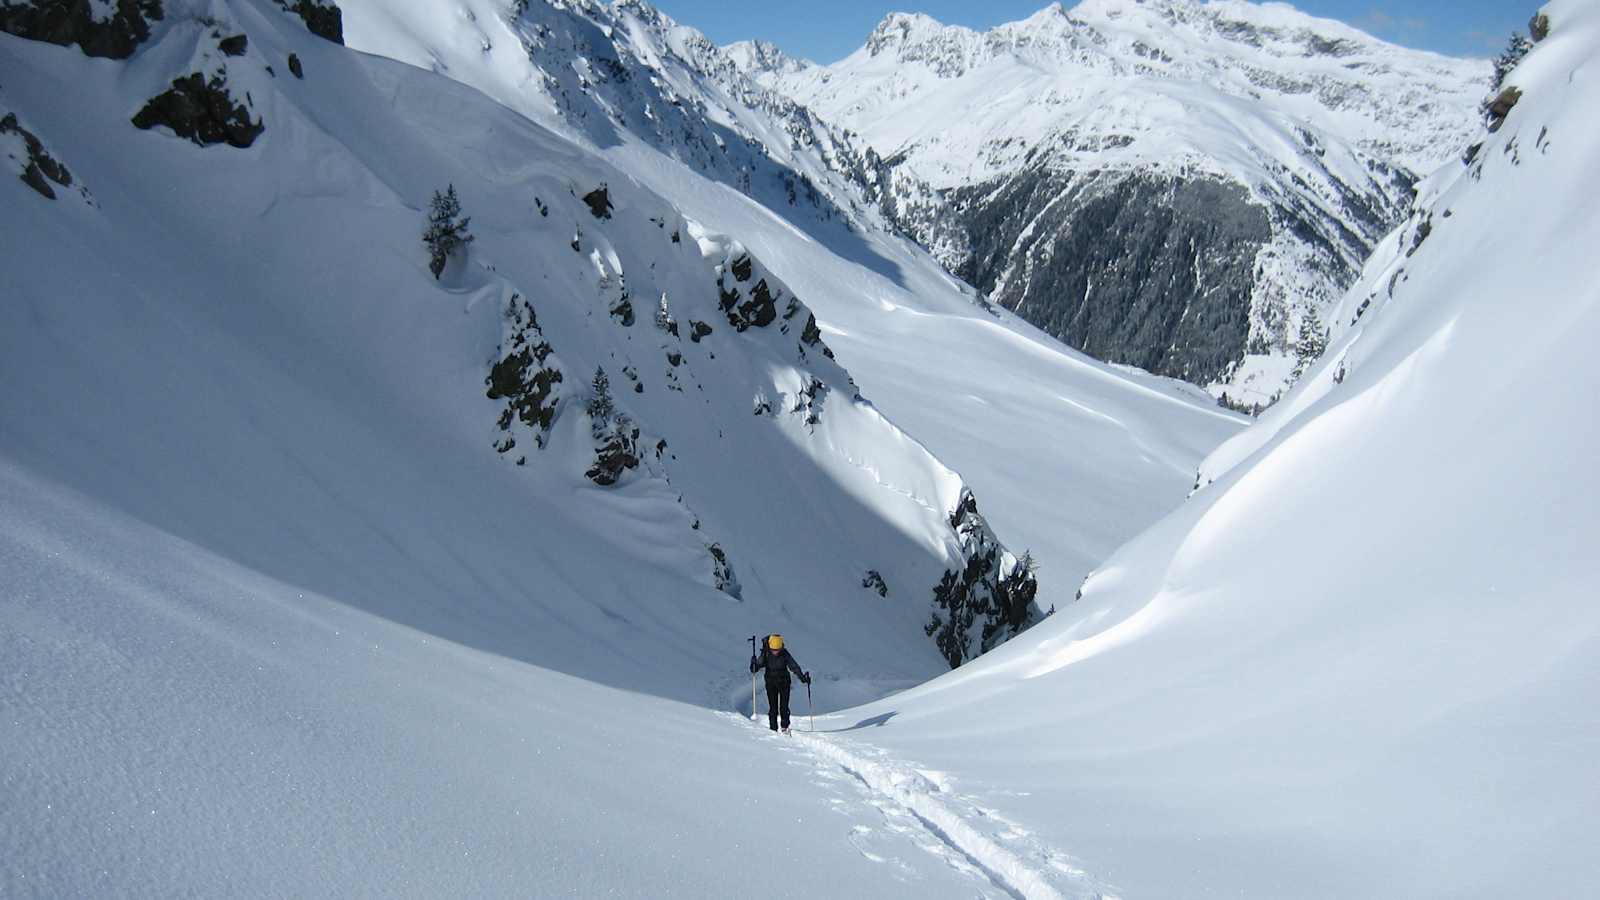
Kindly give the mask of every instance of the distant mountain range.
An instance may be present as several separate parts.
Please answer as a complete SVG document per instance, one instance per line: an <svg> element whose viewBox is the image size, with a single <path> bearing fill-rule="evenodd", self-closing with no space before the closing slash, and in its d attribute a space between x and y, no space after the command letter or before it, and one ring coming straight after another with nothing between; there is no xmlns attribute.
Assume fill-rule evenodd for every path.
<svg viewBox="0 0 1600 900"><path fill-rule="evenodd" d="M827 67L789 57L768 43L749 42L726 47L728 56L758 83L794 99L823 119L855 132L887 163L894 221L994 301L1093 355L1191 381L1246 403L1270 402L1303 368L1301 345L1320 346L1327 311L1354 279L1377 241L1405 215L1415 180L1461 152L1480 123L1475 114L1490 72L1487 61L1455 59L1390 45L1342 23L1308 16L1282 4L1260 5L1232 0L1086 0L1071 9L1055 3L1029 18L982 33L913 14L891 14L850 57Z"/></svg>

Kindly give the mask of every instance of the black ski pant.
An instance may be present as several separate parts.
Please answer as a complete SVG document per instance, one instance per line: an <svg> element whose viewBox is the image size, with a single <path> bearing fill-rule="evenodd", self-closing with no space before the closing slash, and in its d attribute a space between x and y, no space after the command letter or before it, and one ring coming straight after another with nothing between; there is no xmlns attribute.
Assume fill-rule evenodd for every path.
<svg viewBox="0 0 1600 900"><path fill-rule="evenodd" d="M791 683L787 681L780 682L768 681L766 685L768 704L769 727L773 730L779 730L781 714L781 728L786 729L790 728L790 701Z"/></svg>

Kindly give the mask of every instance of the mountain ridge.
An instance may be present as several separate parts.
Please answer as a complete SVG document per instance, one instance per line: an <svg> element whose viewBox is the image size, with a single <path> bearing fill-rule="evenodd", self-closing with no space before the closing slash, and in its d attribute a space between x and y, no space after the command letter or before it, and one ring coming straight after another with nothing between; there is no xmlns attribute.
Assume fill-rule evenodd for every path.
<svg viewBox="0 0 1600 900"><path fill-rule="evenodd" d="M916 199L892 218L992 300L1103 359L1138 365L1259 404L1268 403L1304 369L1295 349L1303 332L1316 332L1375 244L1405 212L1411 182L1461 150L1474 130L1487 64L1401 48L1338 22L1305 15L1290 7L1217 0L1143 4L1119 0L1088 0L1070 8L1055 3L1025 19L980 32L920 15L890 14L855 53L827 67L785 61L781 74L746 56L750 76L861 136L887 163L889 192ZM1156 283L1116 284L1122 277L1107 263L1072 266L1053 251L1077 227L1091 227L1085 206L1118 192L1158 196L1172 179L1243 186L1246 205L1266 209L1271 233L1256 240L1255 270L1230 278L1226 301L1190 293L1162 300ZM1174 269L1203 264L1203 255L1145 245L1095 248L1102 260L1163 256ZM1226 346L1225 359L1184 353L1184 327L1216 332L1201 342ZM1115 285L1091 306L1080 295L1091 284ZM1181 319L1193 306L1223 329ZM1162 207L1204 231L1204 217ZM1150 335L1133 343L1114 339L1117 331ZM1073 271L1041 278L1036 273L1065 264ZM1244 215L1243 205L1231 204L1222 216ZM1105 327L1082 325L1090 311Z"/></svg>

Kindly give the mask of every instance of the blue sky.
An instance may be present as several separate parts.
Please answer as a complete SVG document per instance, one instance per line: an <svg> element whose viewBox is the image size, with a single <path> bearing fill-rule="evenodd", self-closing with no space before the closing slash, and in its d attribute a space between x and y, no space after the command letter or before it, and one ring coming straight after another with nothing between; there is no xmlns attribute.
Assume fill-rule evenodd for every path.
<svg viewBox="0 0 1600 900"><path fill-rule="evenodd" d="M1048 4L1049 0L782 0L651 0L676 20L700 29L719 44L756 37L774 42L788 52L822 62L833 62L858 48L883 15L895 10L923 12L943 22L982 29L1026 17ZM1502 48L1511 30L1522 30L1542 0L1296 0L1292 5L1314 15L1343 20L1394 43L1456 55L1488 56ZM1077 0L1063 0L1070 8Z"/></svg>

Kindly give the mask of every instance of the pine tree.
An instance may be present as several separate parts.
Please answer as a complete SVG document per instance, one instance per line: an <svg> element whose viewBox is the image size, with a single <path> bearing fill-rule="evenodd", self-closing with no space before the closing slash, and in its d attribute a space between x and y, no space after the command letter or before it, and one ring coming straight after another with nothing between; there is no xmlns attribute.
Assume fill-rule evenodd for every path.
<svg viewBox="0 0 1600 900"><path fill-rule="evenodd" d="M1295 369L1296 378L1300 375L1323 355L1327 346L1327 334L1315 309L1308 309L1300 323L1296 353L1297 361Z"/></svg>
<svg viewBox="0 0 1600 900"><path fill-rule="evenodd" d="M592 427L597 435L601 434L611 422L615 409L609 385L609 379L603 368L597 366L591 385L591 396L587 405L587 411L592 421Z"/></svg>
<svg viewBox="0 0 1600 900"><path fill-rule="evenodd" d="M1519 32L1513 32L1508 41L1507 49L1494 59L1491 85L1493 94L1498 94L1503 87L1506 79L1534 45L1531 39Z"/></svg>
<svg viewBox="0 0 1600 900"><path fill-rule="evenodd" d="M451 183L445 192L435 191L431 201L428 226L423 235L423 241L430 253L430 269L436 279L440 277L450 257L475 239L468 231L470 217L463 217L459 200Z"/></svg>

